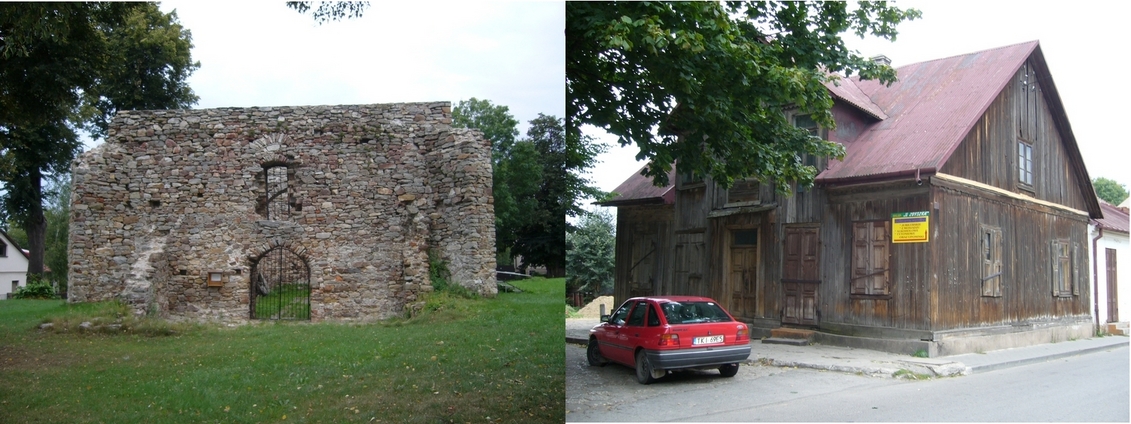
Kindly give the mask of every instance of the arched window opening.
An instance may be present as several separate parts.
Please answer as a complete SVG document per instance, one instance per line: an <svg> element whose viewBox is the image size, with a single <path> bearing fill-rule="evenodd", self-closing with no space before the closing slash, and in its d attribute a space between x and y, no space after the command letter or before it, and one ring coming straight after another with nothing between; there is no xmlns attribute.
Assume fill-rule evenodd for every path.
<svg viewBox="0 0 1131 424"><path fill-rule="evenodd" d="M288 168L285 166L273 166L266 169L265 176L265 184L267 196L266 202L266 219L278 221L290 219L290 197L288 185Z"/></svg>

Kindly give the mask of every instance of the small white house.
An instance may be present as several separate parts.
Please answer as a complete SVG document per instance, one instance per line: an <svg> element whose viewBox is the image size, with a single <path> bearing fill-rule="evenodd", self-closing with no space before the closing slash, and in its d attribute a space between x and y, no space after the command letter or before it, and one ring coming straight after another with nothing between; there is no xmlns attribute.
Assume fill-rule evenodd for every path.
<svg viewBox="0 0 1131 424"><path fill-rule="evenodd" d="M8 234L0 230L0 264L0 299L5 299L20 287L26 286L27 282L26 277L29 260L28 254L15 243Z"/></svg>
<svg viewBox="0 0 1131 424"><path fill-rule="evenodd" d="M1089 228L1089 236L1091 240L1090 252L1092 280L1095 295L1093 299L1095 324L1107 332L1115 334L1128 334L1128 324L1131 318L1131 276L1118 277L1118 263L1131 264L1131 258L1127 257L1131 244L1129 240L1129 216L1127 210L1101 201L1102 219L1093 220Z"/></svg>

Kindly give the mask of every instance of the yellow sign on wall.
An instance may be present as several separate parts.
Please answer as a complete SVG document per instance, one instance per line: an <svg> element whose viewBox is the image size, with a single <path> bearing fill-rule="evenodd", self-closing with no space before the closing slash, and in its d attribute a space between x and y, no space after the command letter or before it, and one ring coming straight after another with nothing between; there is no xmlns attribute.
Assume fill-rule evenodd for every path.
<svg viewBox="0 0 1131 424"><path fill-rule="evenodd" d="M929 211L924 211L920 212L892 213L892 243L919 243L928 242L929 216Z"/></svg>

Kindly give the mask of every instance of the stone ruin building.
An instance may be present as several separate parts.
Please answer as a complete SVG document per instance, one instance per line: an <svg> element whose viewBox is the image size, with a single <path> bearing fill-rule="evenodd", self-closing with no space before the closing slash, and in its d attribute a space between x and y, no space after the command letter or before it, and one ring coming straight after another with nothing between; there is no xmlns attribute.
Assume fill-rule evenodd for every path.
<svg viewBox="0 0 1131 424"><path fill-rule="evenodd" d="M429 274L430 252L450 270L450 281L486 296L496 295L491 155L490 144L478 131L452 128L450 102L336 106L232 108L193 110L121 111L112 122L107 142L78 157L74 163L69 252L69 302L121 299L137 312L179 319L235 321L257 319L366 320L397 316L432 288Z"/></svg>

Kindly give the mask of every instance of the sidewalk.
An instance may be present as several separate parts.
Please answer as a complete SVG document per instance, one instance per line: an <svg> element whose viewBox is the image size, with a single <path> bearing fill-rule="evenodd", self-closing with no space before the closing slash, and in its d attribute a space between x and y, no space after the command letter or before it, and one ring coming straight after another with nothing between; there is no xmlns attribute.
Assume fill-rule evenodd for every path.
<svg viewBox="0 0 1131 424"><path fill-rule="evenodd" d="M797 346L761 343L758 339L751 343L752 351L748 362L775 366L805 368L889 377L901 370L933 376L954 376L1018 366L1071 356L1127 346L1130 338L1124 336L1110 336L986 352L982 354L967 354L934 358L921 358L871 350L821 345ZM598 323L597 319L584 319L566 319L566 343L587 344L589 329Z"/></svg>

